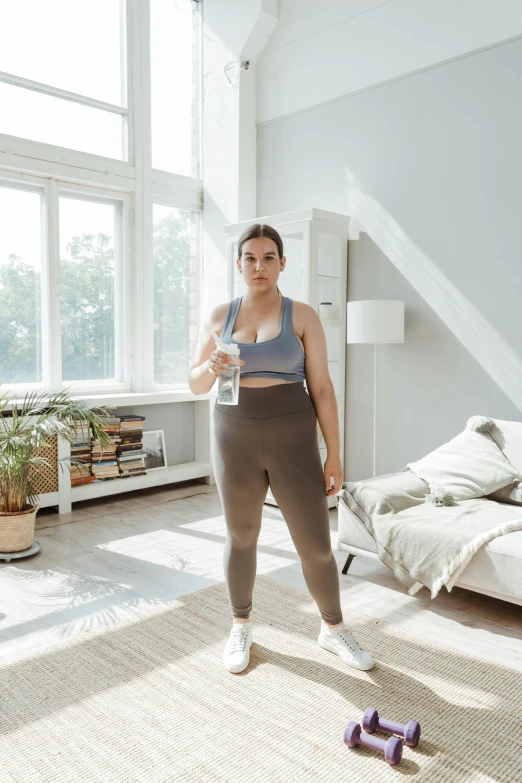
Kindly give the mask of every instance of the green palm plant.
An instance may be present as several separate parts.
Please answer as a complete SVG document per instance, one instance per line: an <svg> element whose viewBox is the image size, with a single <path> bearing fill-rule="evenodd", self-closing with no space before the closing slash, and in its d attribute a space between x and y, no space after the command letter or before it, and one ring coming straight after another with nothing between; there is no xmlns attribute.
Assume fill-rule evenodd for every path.
<svg viewBox="0 0 522 783"><path fill-rule="evenodd" d="M25 511L27 502L32 505L37 505L38 499L34 484L34 476L42 465L51 465L49 461L34 454L35 450L41 447L52 447L47 438L56 434L71 443L76 434L74 425L78 423L89 423L94 436L99 440L102 453L109 444L111 438L102 428L103 423L99 416L109 416L114 407L102 408L92 406L81 400L72 400L67 396L68 388L59 392L49 394L33 391L26 394L19 412L16 396L9 397L0 391L0 511L5 513ZM85 466L85 462L71 457L63 457L57 461L63 471L63 461L80 466ZM8 404L14 400L11 416L5 413Z"/></svg>

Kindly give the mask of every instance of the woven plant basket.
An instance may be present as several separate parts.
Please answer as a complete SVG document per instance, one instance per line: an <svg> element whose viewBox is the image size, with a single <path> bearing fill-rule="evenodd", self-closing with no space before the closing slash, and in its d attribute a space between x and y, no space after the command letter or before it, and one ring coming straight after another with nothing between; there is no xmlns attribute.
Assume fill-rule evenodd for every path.
<svg viewBox="0 0 522 783"><path fill-rule="evenodd" d="M19 552L31 547L33 541L35 525L35 520L36 514L40 506L29 505L26 510L18 512L0 512L0 552L4 553L13 552Z"/></svg>

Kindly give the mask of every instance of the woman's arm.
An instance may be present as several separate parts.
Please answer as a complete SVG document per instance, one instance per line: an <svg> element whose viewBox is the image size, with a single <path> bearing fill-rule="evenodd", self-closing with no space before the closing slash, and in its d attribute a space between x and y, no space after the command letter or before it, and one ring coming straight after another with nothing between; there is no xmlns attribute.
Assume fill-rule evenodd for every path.
<svg viewBox="0 0 522 783"><path fill-rule="evenodd" d="M316 410L317 416L327 449L327 457L324 468L325 488L328 495L336 494L342 488L343 478L342 464L340 450L340 434L338 408L334 388L329 373L328 367L326 338L322 324L316 312L311 306L301 303L301 307L305 308L303 317L304 325L303 340L305 352L305 368L307 388ZM334 480L334 484L330 488L331 476Z"/></svg>

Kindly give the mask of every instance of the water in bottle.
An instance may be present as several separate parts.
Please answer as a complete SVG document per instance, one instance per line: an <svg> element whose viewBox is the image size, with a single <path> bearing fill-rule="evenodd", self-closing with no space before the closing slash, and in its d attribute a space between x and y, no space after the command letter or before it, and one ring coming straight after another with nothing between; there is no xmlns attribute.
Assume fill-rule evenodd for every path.
<svg viewBox="0 0 522 783"><path fill-rule="evenodd" d="M221 371L218 376L217 403L232 405L238 404L240 372L240 366L231 362L225 371ZM213 336L217 346L223 352L235 357L239 357L240 350L237 344L231 343L232 344L223 343L217 335L213 332Z"/></svg>

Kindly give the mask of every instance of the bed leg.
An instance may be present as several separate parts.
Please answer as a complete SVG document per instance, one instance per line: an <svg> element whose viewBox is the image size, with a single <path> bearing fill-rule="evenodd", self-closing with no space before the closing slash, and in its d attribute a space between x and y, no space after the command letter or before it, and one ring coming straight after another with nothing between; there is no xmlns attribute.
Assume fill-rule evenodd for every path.
<svg viewBox="0 0 522 783"><path fill-rule="evenodd" d="M342 574L346 574L350 566L353 559L354 559L355 555L351 554L349 554L349 555L342 570Z"/></svg>

